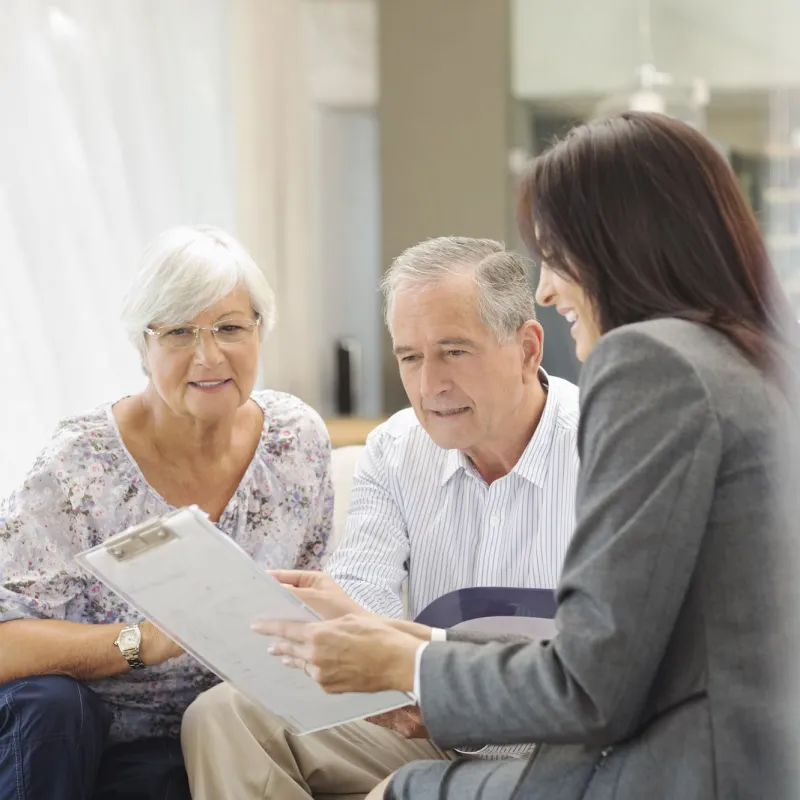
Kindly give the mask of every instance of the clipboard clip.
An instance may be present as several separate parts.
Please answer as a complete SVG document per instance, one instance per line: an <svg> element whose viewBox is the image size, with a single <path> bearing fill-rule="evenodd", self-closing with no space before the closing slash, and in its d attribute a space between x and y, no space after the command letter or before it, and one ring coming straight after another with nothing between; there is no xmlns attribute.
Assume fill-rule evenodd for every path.
<svg viewBox="0 0 800 800"><path fill-rule="evenodd" d="M107 552L118 561L125 561L162 545L169 541L177 538L176 534L169 528L163 525L160 519L139 525L107 545Z"/></svg>

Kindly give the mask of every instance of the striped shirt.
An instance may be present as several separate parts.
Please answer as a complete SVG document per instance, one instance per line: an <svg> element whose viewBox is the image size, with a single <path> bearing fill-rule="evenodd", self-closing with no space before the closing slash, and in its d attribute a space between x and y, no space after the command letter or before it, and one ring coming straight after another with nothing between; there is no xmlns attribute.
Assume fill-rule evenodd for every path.
<svg viewBox="0 0 800 800"><path fill-rule="evenodd" d="M547 390L546 404L537 427L516 466L506 475L488 485L462 451L440 449L421 426L412 408L403 410L375 429L368 437L366 447L355 472L345 534L325 568L351 597L373 613L398 618L415 618L429 603L449 592L467 587L492 586L554 589L558 583L566 550L573 532L577 471L578 387L540 371L540 379ZM487 748L474 752L485 758L507 758L528 755L532 745ZM402 587L407 582L407 613Z"/></svg>
<svg viewBox="0 0 800 800"><path fill-rule="evenodd" d="M577 472L578 387L564 380L546 375L542 369L540 378L548 391L542 418L518 462L508 474L488 485L461 451L440 449L420 425L412 408L399 412L371 433L355 474L345 535L325 568L353 599L370 611L395 618L416 617L430 602L451 591L480 585L555 589L575 522L574 512ZM408 611L404 606L402 587L408 581Z"/></svg>

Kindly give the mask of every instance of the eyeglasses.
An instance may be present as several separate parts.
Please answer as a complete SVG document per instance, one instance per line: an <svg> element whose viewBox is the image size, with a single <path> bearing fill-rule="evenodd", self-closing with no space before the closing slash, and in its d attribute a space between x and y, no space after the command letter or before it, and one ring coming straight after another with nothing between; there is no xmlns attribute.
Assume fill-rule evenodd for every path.
<svg viewBox="0 0 800 800"><path fill-rule="evenodd" d="M255 320L246 319L224 320L207 327L185 324L173 326L166 326L155 329L149 327L144 330L146 334L157 339L163 347L173 350L193 349L197 346L201 331L210 331L217 345L228 345L240 343L249 339L261 322L261 317L257 316Z"/></svg>

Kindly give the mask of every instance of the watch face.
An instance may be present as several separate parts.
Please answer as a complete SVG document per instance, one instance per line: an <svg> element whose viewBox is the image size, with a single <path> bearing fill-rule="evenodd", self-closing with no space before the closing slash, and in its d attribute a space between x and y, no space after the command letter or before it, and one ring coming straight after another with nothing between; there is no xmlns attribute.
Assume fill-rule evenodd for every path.
<svg viewBox="0 0 800 800"><path fill-rule="evenodd" d="M123 651L135 649L139 646L141 639L141 634L138 628L124 629L119 636L119 649Z"/></svg>

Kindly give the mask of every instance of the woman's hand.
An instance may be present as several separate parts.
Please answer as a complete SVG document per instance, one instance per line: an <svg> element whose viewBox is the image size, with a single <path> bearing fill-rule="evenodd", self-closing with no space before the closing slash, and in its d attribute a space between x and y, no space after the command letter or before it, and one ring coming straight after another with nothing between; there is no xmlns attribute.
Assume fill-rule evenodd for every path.
<svg viewBox="0 0 800 800"><path fill-rule="evenodd" d="M368 612L349 596L327 573L315 571L291 570L273 570L268 573L281 583L289 587L296 596L325 619L332 619L349 614L367 614Z"/></svg>
<svg viewBox="0 0 800 800"><path fill-rule="evenodd" d="M392 625L392 621L373 615L362 614L344 616L330 621L309 623L281 620L258 620L252 628L259 633L278 638L270 649L273 654L283 656L284 662L293 667L302 668L328 693L360 692L365 693L392 690L413 691L416 651L422 640Z"/></svg>
<svg viewBox="0 0 800 800"><path fill-rule="evenodd" d="M151 666L160 664L170 659L184 654L184 650L178 644L168 637L158 628L147 620L140 623L141 639L139 657L144 664Z"/></svg>

